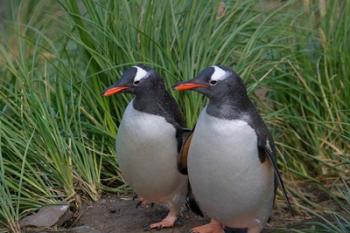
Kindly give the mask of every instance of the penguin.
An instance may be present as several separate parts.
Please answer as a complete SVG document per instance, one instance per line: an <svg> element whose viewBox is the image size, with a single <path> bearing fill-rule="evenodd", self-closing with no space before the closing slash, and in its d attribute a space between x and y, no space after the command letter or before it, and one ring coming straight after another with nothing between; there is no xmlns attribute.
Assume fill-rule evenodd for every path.
<svg viewBox="0 0 350 233"><path fill-rule="evenodd" d="M248 97L245 85L239 75L231 69L217 65L208 67L201 71L197 77L189 81L175 85L175 89L179 91L194 90L204 95L209 99L208 103L201 112L192 136L188 152L187 170L193 194L201 210L211 218L211 223L191 229L193 233L260 233L270 217L274 203L277 185L280 185L290 208L290 203L280 174L278 170L275 155L275 146L271 135L253 103Z"/></svg>
<svg viewBox="0 0 350 233"><path fill-rule="evenodd" d="M177 219L179 211L185 203L187 193L188 177L180 173L177 167L178 154L182 145L183 137L183 132L186 132L185 123L181 112L175 100L166 89L162 77L149 67L145 65L141 64L126 69L122 74L122 78L102 93L103 97L121 93L129 93L135 96L126 107L118 131L116 139L116 145L117 159L124 179L131 187L143 202L147 202L163 204L167 206L169 210L168 214L164 219L159 222L147 225L145 229L158 229L172 227Z"/></svg>

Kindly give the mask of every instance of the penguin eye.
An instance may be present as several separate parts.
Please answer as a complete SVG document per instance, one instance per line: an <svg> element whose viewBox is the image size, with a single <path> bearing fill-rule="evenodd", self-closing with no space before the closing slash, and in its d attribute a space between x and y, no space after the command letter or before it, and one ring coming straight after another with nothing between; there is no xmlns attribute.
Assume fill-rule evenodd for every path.
<svg viewBox="0 0 350 233"><path fill-rule="evenodd" d="M209 84L212 86L215 86L217 83L217 81L215 80L210 80Z"/></svg>
<svg viewBox="0 0 350 233"><path fill-rule="evenodd" d="M136 80L138 81L134 81L133 83L136 87L140 82L140 80Z"/></svg>

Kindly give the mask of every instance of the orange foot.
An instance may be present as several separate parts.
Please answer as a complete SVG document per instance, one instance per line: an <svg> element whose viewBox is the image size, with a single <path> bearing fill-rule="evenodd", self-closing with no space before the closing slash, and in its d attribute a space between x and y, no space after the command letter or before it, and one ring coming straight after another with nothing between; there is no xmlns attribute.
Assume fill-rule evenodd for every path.
<svg viewBox="0 0 350 233"><path fill-rule="evenodd" d="M221 223L213 219L211 219L211 221L207 224L191 229L190 233L224 233L224 231L223 227Z"/></svg>
<svg viewBox="0 0 350 233"><path fill-rule="evenodd" d="M170 211L166 217L162 220L159 222L148 225L145 226L144 230L149 230L154 229L159 230L163 228L169 228L173 227L177 219L177 211L173 210L170 210Z"/></svg>
<svg viewBox="0 0 350 233"><path fill-rule="evenodd" d="M133 199L137 201L136 208L141 207L139 206L146 208L151 207L149 206L153 207L154 203L151 202L146 200L145 198L141 197L134 197L135 198Z"/></svg>

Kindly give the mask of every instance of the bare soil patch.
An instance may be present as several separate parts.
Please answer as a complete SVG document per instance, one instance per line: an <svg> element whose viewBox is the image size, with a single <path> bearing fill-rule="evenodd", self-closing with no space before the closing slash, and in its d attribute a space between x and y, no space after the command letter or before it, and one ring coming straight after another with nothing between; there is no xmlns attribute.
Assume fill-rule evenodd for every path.
<svg viewBox="0 0 350 233"><path fill-rule="evenodd" d="M115 195L108 194L98 201L84 204L80 210L81 216L75 226L88 226L102 233L144 233L144 225L156 222L166 216L167 212L166 208L155 204L154 207L145 208L141 207L136 208L136 202L128 198L119 198ZM207 222L207 220L199 217L187 210L184 210L175 227L171 229L163 229L157 232L171 233L188 233L191 228ZM154 230L150 232L156 232L156 230Z"/></svg>
<svg viewBox="0 0 350 233"><path fill-rule="evenodd" d="M160 220L167 214L167 210L163 206L155 205L154 207L142 208L143 207L136 208L136 202L129 197L125 198L120 198L116 195L108 194L101 198L98 202L85 203L80 210L81 215L78 221L73 225L78 226L83 226L101 233L145 233L143 226L146 224L152 223ZM159 231L154 230L150 232L175 233L188 233L190 229L196 226L207 223L208 219L199 217L192 213L188 210L184 210L175 227L170 229L163 229ZM274 213L277 215L270 224L273 225L278 226L285 225L288 221L279 218L283 217L278 213ZM271 226L263 232L266 233L271 232Z"/></svg>

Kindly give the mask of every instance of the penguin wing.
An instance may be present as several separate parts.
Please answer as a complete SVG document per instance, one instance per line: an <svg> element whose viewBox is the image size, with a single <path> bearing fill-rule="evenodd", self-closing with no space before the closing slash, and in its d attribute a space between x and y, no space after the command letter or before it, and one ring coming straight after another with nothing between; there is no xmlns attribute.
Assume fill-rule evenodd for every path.
<svg viewBox="0 0 350 233"><path fill-rule="evenodd" d="M189 149L191 143L193 132L193 130L187 129L178 129L177 132L178 152L179 152L178 155L177 163L178 169L180 173L186 175L188 174L187 167L187 161Z"/></svg>
<svg viewBox="0 0 350 233"><path fill-rule="evenodd" d="M199 205L195 199L194 195L193 194L190 182L188 180L188 192L186 198L186 205L192 212L201 217L204 217L204 215L202 211L199 206Z"/></svg>
<svg viewBox="0 0 350 233"><path fill-rule="evenodd" d="M274 172L275 176L275 182L277 181L278 185L282 188L282 192L287 202L288 207L293 216L294 212L291 205L283 180L278 168L276 159L274 145L272 140L272 143L268 136L260 135L258 135L258 144L259 158L262 163L266 160L266 157L270 160L273 167ZM277 184L275 184L275 191L276 193Z"/></svg>

